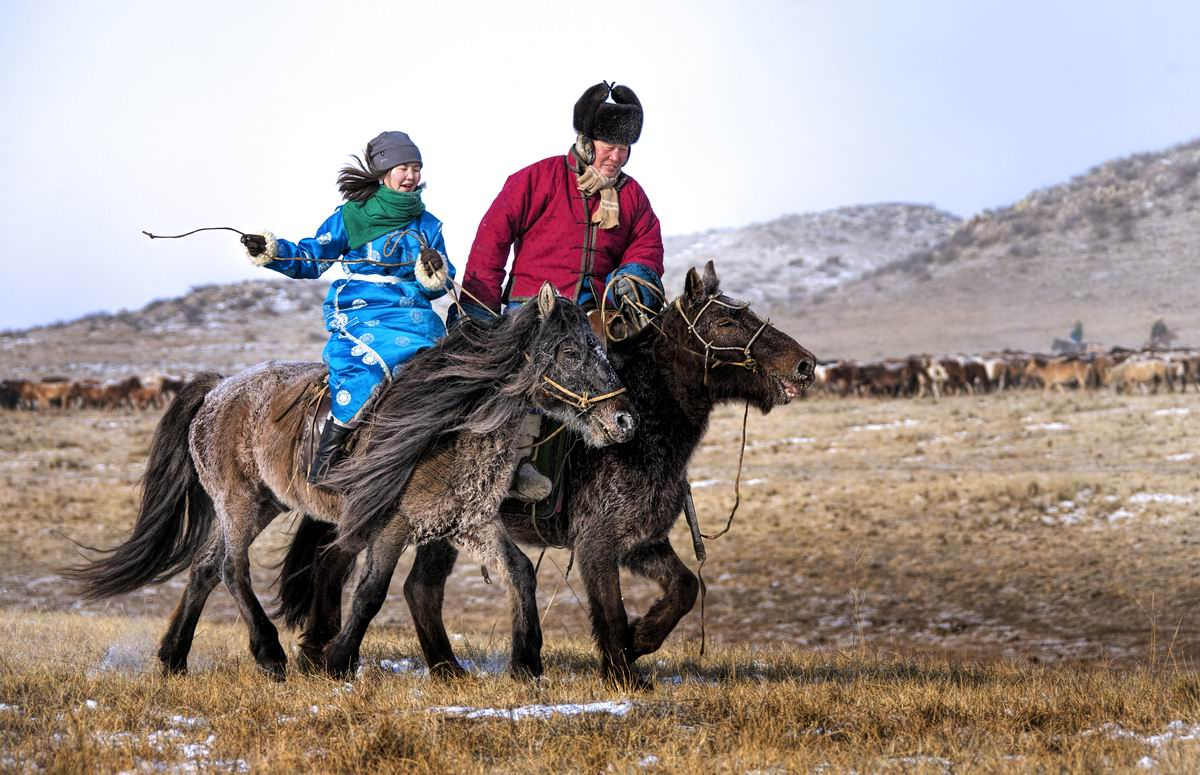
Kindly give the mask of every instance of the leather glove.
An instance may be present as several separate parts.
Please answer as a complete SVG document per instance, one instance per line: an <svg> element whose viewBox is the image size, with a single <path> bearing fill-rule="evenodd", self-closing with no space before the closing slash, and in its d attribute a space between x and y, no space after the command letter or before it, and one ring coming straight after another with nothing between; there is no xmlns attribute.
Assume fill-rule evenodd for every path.
<svg viewBox="0 0 1200 775"><path fill-rule="evenodd" d="M431 276L435 275L444 267L444 262L440 254L436 249L430 248L426 248L421 250L419 258L426 273Z"/></svg>
<svg viewBox="0 0 1200 775"><path fill-rule="evenodd" d="M240 241L245 247L248 254L252 257L256 257L261 255L266 252L267 244L266 236L259 234L246 234L241 237Z"/></svg>
<svg viewBox="0 0 1200 775"><path fill-rule="evenodd" d="M649 324L649 318L640 306L640 295L637 285L632 281L625 278L619 278L614 286L614 295L619 303L621 312L632 332L639 331Z"/></svg>
<svg viewBox="0 0 1200 775"><path fill-rule="evenodd" d="M414 267L414 273L416 278L425 289L432 292L441 292L445 290L448 277L448 272L445 261L437 250L429 247L422 249Z"/></svg>

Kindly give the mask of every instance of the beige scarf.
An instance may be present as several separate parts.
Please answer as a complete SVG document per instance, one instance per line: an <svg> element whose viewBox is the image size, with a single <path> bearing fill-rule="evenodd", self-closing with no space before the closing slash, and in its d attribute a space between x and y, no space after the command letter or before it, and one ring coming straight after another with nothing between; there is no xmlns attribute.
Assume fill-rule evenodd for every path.
<svg viewBox="0 0 1200 775"><path fill-rule="evenodd" d="M575 155L584 167L583 171L577 174L577 189L586 196L600 195L599 206L591 217L591 222L604 230L611 229L619 225L619 206L618 191L615 186L621 175L611 178L606 177L593 166L581 161L595 155L591 140L579 134L575 144Z"/></svg>

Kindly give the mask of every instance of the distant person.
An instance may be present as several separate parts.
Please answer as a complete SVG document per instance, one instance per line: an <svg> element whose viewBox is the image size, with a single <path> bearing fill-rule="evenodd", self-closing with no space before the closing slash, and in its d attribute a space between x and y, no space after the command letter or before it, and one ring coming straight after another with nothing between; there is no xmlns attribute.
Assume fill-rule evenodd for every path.
<svg viewBox="0 0 1200 775"><path fill-rule="evenodd" d="M1153 348L1168 347L1177 336L1170 330L1161 317L1152 326L1150 334L1149 347Z"/></svg>
<svg viewBox="0 0 1200 775"><path fill-rule="evenodd" d="M1082 344L1083 340L1083 325L1081 321L1077 320L1074 325L1070 333L1070 339L1077 344Z"/></svg>
<svg viewBox="0 0 1200 775"><path fill-rule="evenodd" d="M511 175L480 222L464 271L465 311L472 316L490 315L480 305L499 313L504 305L520 305L536 295L543 282L549 281L564 295L587 309L595 308L610 280L618 279L606 303L614 308L622 297L632 297L655 310L661 302L664 251L660 223L642 186L623 171L643 126L643 108L630 87L602 82L587 89L574 105L573 122L576 137L565 154L554 154ZM551 483L529 464L518 467L515 494L528 500L540 500ZM537 434L536 421L524 431L525 448ZM514 245L516 254L505 281L505 268ZM657 288L657 294L638 284L639 280Z"/></svg>
<svg viewBox="0 0 1200 775"><path fill-rule="evenodd" d="M293 243L268 232L247 235L241 239L253 263L295 278L317 278L328 268L343 261L348 278L333 281L324 304L325 325L330 334L322 357L329 367L331 414L325 423L307 478L316 485L336 462L342 443L361 419L368 403L408 359L445 336L445 326L429 302L445 293L447 280L455 271L446 259L441 222L425 209L422 199L422 158L418 148L404 131L382 132L368 143L363 157L339 170L338 187L346 201L317 230L316 236Z"/></svg>

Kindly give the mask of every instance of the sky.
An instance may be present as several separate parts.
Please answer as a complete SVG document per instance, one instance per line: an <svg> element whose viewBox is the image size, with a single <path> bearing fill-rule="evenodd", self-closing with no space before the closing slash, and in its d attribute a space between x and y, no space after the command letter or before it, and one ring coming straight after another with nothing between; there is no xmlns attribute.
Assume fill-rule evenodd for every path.
<svg viewBox="0 0 1200 775"><path fill-rule="evenodd" d="M625 170L644 186L668 236L765 221L787 214L887 201L927 203L962 216L1015 202L1033 189L1060 183L1110 158L1168 147L1200 136L1200 2L848 0L707 2L407 2L73 2L0 0L0 227L0 277L5 289L0 329L19 329L94 312L133 309L198 285L280 276L250 265L234 234L217 232L174 241L147 240L141 230L169 234L217 224L272 232L292 240L310 236L339 203L336 171L381 130L406 130L423 151L426 207L444 222L449 256L461 270L480 219L510 173L569 147L573 103L587 87L605 79L631 86L645 108L644 130Z"/></svg>

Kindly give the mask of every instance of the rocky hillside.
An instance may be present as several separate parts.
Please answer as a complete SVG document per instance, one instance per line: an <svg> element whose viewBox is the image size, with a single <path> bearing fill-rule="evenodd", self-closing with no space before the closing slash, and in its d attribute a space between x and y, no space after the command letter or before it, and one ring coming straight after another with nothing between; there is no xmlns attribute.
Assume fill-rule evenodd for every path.
<svg viewBox="0 0 1200 775"><path fill-rule="evenodd" d="M741 298L766 305L773 314L810 299L840 285L857 280L916 251L933 249L962 223L958 217L928 206L894 203L843 207L826 212L790 215L765 223L665 239L668 290L679 291L687 269L713 258L727 291Z"/></svg>
<svg viewBox="0 0 1200 775"><path fill-rule="evenodd" d="M1063 184L1037 190L1010 207L982 213L961 224L937 244L916 250L814 300L814 305L794 304L787 319L820 352L869 356L927 350L978 350L1007 347L1047 350L1053 337L1065 337L1075 319L1083 322L1086 339L1107 344L1139 345L1145 341L1153 321L1163 317L1184 343L1200 342L1200 307L1196 303L1200 262L1200 140L1155 153L1141 154L1107 162Z"/></svg>

